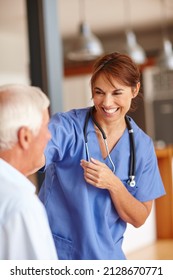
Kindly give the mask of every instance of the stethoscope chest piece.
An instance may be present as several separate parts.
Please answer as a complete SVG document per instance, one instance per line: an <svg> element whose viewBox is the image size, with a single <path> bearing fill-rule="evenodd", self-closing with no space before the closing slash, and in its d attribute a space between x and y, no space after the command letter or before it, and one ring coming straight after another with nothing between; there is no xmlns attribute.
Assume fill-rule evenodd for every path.
<svg viewBox="0 0 173 280"><path fill-rule="evenodd" d="M130 178L127 182L130 187L135 187L136 185L135 176L130 176Z"/></svg>

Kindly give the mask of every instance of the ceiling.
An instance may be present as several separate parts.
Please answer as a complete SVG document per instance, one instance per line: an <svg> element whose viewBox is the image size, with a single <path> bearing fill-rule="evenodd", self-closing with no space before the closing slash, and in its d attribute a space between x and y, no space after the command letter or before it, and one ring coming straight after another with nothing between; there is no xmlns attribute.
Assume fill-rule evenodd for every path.
<svg viewBox="0 0 173 280"><path fill-rule="evenodd" d="M124 29L127 25L137 29L142 28L149 28L153 26L161 25L163 20L164 14L167 22L173 22L173 0L100 0L71 0L73 1L65 0L57 0L58 5L59 23L61 33L63 37L73 36L78 28L78 25L81 19L80 12L80 3L84 3L85 12L83 16L90 25L93 31L99 34L103 34L107 32L115 32ZM163 2L165 9L163 12Z"/></svg>
<svg viewBox="0 0 173 280"><path fill-rule="evenodd" d="M81 17L84 17L91 27L93 31L99 34L103 34L107 32L115 32L123 29L128 25L135 29L146 28L162 24L164 13L167 22L173 22L173 0L103 0L57 0L57 8L58 20L60 32L63 38L71 37L76 34ZM0 0L0 32L2 33L6 32L15 33L24 33L26 28L25 24L26 18L25 0ZM80 15L80 4L84 2L84 11L83 16ZM165 10L163 12L162 1L165 3Z"/></svg>
<svg viewBox="0 0 173 280"><path fill-rule="evenodd" d="M159 39L160 33L156 36L146 30L150 30L154 27L161 28L163 20L163 16L165 15L166 23L169 23L169 34L172 41L173 39L173 0L63 0L57 0L57 15L59 30L64 42L64 55L71 47L72 41L71 39L75 40L75 36L77 35L79 23L81 19L79 12L80 3L85 3L84 16L86 21L90 24L92 31L102 39L106 50L111 51L115 49L120 50L123 42L122 38L117 37L118 32L122 34L127 25L132 27L137 34L139 42L147 51L153 52L153 49L161 48L161 39ZM25 0L0 0L0 69L1 72L10 71L18 71L24 72L28 67L29 62L28 51L28 43ZM165 11L161 5L162 1L165 3ZM109 32L110 34L109 38L103 37L108 34Z"/></svg>

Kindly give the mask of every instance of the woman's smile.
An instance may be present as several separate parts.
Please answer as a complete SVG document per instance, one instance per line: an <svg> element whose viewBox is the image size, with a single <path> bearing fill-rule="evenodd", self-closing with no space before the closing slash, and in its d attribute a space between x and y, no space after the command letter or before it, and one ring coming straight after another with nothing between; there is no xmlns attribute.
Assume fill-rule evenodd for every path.
<svg viewBox="0 0 173 280"><path fill-rule="evenodd" d="M107 116L111 116L115 114L119 109L119 107L112 108L108 109L104 107L102 107L103 112L106 113Z"/></svg>

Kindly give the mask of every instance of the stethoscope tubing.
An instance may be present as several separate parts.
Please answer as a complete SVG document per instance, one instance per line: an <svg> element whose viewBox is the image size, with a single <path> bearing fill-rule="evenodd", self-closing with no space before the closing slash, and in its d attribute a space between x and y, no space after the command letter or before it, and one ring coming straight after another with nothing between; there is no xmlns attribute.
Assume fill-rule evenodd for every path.
<svg viewBox="0 0 173 280"><path fill-rule="evenodd" d="M136 164L135 145L134 136L134 132L130 123L130 120L128 116L126 114L125 119L126 123L129 134L130 144L130 154L129 173L129 177L128 184L132 187L134 187L136 185L135 178ZM94 106L92 107L91 107L87 113L85 120L83 132L84 134L84 138L87 152L88 158L89 161L89 152L88 145L87 130L88 124L90 117L95 125L97 126L101 133L104 140L105 142L107 138L105 133L104 131L95 119L93 115ZM111 162L112 164L112 160L111 158ZM109 157L109 154L108 155Z"/></svg>

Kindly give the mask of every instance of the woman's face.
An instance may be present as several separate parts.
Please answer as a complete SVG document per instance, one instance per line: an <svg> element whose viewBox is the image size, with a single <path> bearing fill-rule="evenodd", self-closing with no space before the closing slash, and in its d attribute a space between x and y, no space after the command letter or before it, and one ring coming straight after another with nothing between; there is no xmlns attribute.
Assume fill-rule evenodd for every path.
<svg viewBox="0 0 173 280"><path fill-rule="evenodd" d="M140 84L140 82L137 86L133 91L131 87L123 85L117 80L116 79L112 80L112 84L109 82L105 76L101 74L97 79L94 85L92 94L93 98L93 100L97 113L97 119L105 121L113 121L118 120L123 118L124 119L125 114L129 111L131 104L132 99L137 96L139 90Z"/></svg>

